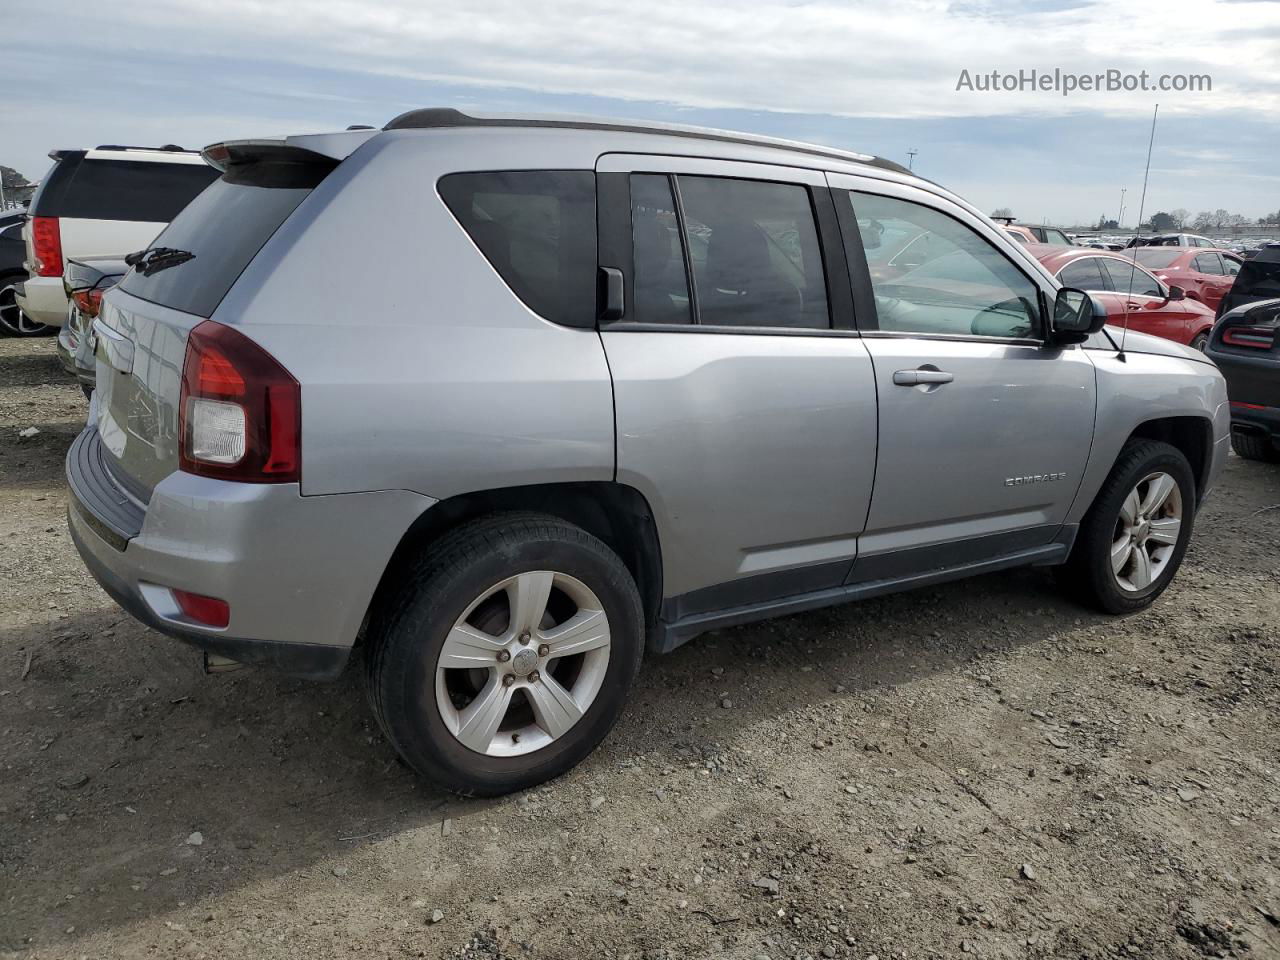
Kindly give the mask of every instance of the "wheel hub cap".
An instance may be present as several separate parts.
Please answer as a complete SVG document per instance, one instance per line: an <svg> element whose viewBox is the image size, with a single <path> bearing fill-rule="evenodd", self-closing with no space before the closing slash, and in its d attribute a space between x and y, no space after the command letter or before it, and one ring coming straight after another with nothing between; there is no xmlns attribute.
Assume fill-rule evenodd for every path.
<svg viewBox="0 0 1280 960"><path fill-rule="evenodd" d="M518 677L527 677L537 667L539 659L537 652L531 648L525 647L515 654L510 661L512 672Z"/></svg>

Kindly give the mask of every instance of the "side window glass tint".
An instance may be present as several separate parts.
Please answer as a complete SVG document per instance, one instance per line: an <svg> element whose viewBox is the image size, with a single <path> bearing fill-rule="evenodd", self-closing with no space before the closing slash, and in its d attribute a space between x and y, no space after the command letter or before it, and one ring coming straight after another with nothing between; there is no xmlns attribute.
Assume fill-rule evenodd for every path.
<svg viewBox="0 0 1280 960"><path fill-rule="evenodd" d="M1226 276L1236 276L1240 271L1240 262L1230 257L1223 257Z"/></svg>
<svg viewBox="0 0 1280 960"><path fill-rule="evenodd" d="M829 328L830 322L825 279L816 224L807 188L799 185L718 178L678 176L686 240L694 274L694 292L700 324L757 327Z"/></svg>
<svg viewBox="0 0 1280 960"><path fill-rule="evenodd" d="M440 179L437 187L445 203L508 286L531 310L554 322L583 327L595 325L596 241L595 193L594 173L587 171L498 171L450 174Z"/></svg>
<svg viewBox="0 0 1280 960"><path fill-rule="evenodd" d="M1117 259L1100 258L1099 262L1107 271L1115 291L1119 293L1159 297L1163 297L1164 293L1158 281L1135 264Z"/></svg>
<svg viewBox="0 0 1280 960"><path fill-rule="evenodd" d="M1092 257L1086 257L1072 262L1063 267L1059 274L1060 281L1065 286L1087 291L1106 291L1108 287L1098 265L1098 258Z"/></svg>
<svg viewBox="0 0 1280 960"><path fill-rule="evenodd" d="M962 223L934 209L909 201L866 193L846 192L838 202L851 202L867 259L877 308L879 329L887 331L968 336L1027 337L1036 335L1039 314L1037 286L991 243Z"/></svg>
<svg viewBox="0 0 1280 960"><path fill-rule="evenodd" d="M692 322L692 310L678 219L670 179L667 175L637 174L630 177L633 257L633 292L634 314L630 319L642 323L665 323L686 324Z"/></svg>

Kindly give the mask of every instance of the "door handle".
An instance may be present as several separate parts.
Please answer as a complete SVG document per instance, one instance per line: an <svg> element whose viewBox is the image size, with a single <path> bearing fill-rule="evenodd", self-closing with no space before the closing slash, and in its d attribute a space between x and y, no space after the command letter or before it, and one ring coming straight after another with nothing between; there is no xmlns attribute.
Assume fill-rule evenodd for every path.
<svg viewBox="0 0 1280 960"><path fill-rule="evenodd" d="M927 369L902 370L896 371L893 376L894 385L909 386L951 383L954 379L954 375L948 372L934 369Z"/></svg>

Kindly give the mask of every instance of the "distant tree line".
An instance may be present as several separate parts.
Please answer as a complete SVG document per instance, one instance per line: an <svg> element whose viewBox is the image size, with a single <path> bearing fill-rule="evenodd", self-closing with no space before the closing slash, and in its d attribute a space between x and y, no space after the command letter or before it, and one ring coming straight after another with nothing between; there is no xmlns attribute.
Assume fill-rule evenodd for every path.
<svg viewBox="0 0 1280 960"><path fill-rule="evenodd" d="M1229 212L1221 208L1215 211L1202 211L1192 217L1190 211L1184 208L1177 208L1172 210L1155 213L1141 228L1161 232L1189 229L1201 232L1237 230L1254 225L1261 228L1280 229L1280 210L1260 217L1256 222L1243 215ZM1117 220L1102 215L1092 228L1096 230L1110 230L1121 229ZM994 219L1015 217L1010 207L1002 207L995 209L991 215Z"/></svg>

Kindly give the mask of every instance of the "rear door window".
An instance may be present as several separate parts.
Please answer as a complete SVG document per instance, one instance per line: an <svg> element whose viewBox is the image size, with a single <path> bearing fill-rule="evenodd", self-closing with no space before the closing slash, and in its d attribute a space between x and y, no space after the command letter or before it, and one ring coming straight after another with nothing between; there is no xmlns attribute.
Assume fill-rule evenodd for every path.
<svg viewBox="0 0 1280 960"><path fill-rule="evenodd" d="M582 327L594 326L596 314L596 243L595 180L593 171L544 170L540 171L498 171L450 174L440 179L437 190L447 206L512 292L536 313L553 322Z"/></svg>
<svg viewBox="0 0 1280 960"><path fill-rule="evenodd" d="M1108 291L1108 286L1099 266L1099 258L1093 257L1085 257L1069 263L1061 269L1058 276L1064 286L1086 291Z"/></svg>
<svg viewBox="0 0 1280 960"><path fill-rule="evenodd" d="M1203 253L1197 255L1194 260L1195 268L1199 273L1210 275L1222 275L1223 271L1219 255L1215 253Z"/></svg>
<svg viewBox="0 0 1280 960"><path fill-rule="evenodd" d="M33 204L33 215L84 219L168 223L221 174L218 170L204 163L169 163L157 161L87 159L72 157L55 164L56 177L46 190L42 190Z"/></svg>
<svg viewBox="0 0 1280 960"><path fill-rule="evenodd" d="M635 174L630 177L633 260L634 320L640 323L687 324L692 322L692 306L678 216L670 179L667 175Z"/></svg>
<svg viewBox="0 0 1280 960"><path fill-rule="evenodd" d="M831 325L818 231L808 189L802 185L750 180L681 175L676 178L683 217L684 235L694 278L693 288L700 325L827 329Z"/></svg>
<svg viewBox="0 0 1280 960"><path fill-rule="evenodd" d="M152 243L152 251L172 250L178 253L162 257L156 254L127 273L120 289L141 298L187 313L208 318L263 245L333 166L324 164L259 163L232 169L192 201Z"/></svg>

